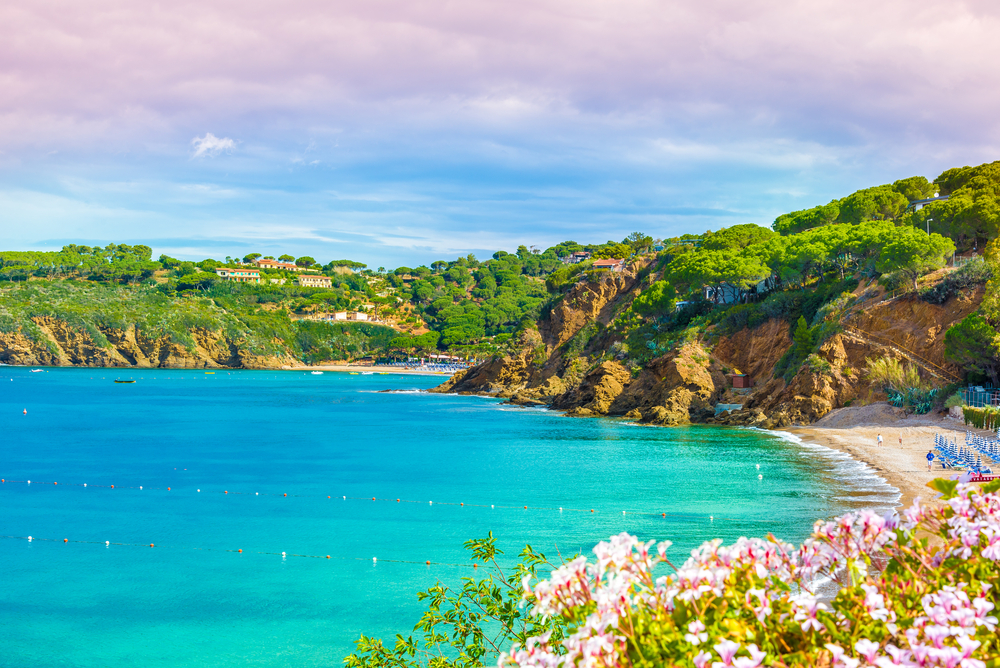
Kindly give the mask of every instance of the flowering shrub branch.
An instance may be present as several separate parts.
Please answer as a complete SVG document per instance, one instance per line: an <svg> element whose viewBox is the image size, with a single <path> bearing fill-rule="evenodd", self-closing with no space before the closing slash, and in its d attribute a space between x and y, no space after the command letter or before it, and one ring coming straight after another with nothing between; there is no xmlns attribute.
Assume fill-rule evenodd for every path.
<svg viewBox="0 0 1000 668"><path fill-rule="evenodd" d="M825 668L855 668L899 666L985 668L1000 666L1000 647L996 635L997 584L1000 578L1000 481L981 488L938 479L931 485L945 496L943 506L929 507L915 503L902 518L863 512L815 524L813 536L798 548L775 539L741 539L727 548L718 540L701 545L681 567L674 567L665 556L670 543L644 543L624 533L594 547L595 562L579 556L552 572L548 580L538 581L530 574L523 575L523 597L533 615L563 622L567 627L530 636L498 659L499 668L552 668L620 666L691 666L695 668L755 668L759 666L819 666ZM826 578L841 585L836 597L824 603L815 587ZM673 574L654 578L653 569L661 563L673 568Z"/></svg>

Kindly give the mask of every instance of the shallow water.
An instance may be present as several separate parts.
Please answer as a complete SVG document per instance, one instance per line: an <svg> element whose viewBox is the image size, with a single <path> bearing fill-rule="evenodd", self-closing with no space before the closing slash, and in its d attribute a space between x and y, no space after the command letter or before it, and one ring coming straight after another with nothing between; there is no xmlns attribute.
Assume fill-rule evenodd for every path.
<svg viewBox="0 0 1000 668"><path fill-rule="evenodd" d="M646 539L670 539L675 560L709 538L773 534L795 542L807 536L814 520L862 507L889 509L899 496L866 467L836 452L766 432L701 426L667 429L636 426L625 421L569 419L550 411L502 406L497 400L422 393L442 378L269 372L128 371L56 368L40 374L0 367L0 478L0 568L5 575L0 608L4 666L269 666L339 665L361 632L386 638L410 632L422 609L414 594L439 579L453 583L472 573L462 542L492 532L511 557L527 542L554 558L588 550L598 541L625 530ZM136 384L113 384L113 378L135 378Z"/></svg>

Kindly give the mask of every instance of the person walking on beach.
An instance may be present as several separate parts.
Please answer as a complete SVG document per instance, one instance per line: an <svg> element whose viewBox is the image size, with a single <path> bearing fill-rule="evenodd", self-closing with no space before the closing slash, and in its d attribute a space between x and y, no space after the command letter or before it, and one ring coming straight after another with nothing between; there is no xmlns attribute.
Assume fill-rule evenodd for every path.
<svg viewBox="0 0 1000 668"><path fill-rule="evenodd" d="M926 456L927 461L928 471L931 471L932 467L932 463L935 456L932 451L928 451L927 455Z"/></svg>
<svg viewBox="0 0 1000 668"><path fill-rule="evenodd" d="M902 434L900 431L899 440L899 447L902 448L903 442L902 438Z"/></svg>
<svg viewBox="0 0 1000 668"><path fill-rule="evenodd" d="M883 439L881 434L879 433L877 436L876 440L877 442L877 446L880 447L883 445Z"/></svg>

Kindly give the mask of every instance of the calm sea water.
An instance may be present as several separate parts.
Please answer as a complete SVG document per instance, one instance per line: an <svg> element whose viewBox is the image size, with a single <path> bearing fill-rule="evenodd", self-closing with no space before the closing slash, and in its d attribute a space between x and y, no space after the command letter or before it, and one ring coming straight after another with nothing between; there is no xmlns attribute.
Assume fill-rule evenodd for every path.
<svg viewBox="0 0 1000 668"><path fill-rule="evenodd" d="M0 633L2 666L338 666L361 632L386 638L410 632L422 609L414 594L440 579L451 584L472 573L462 542L492 532L511 557L527 542L553 557L570 555L624 530L646 539L672 539L677 560L703 540L772 533L789 540L802 540L815 520L860 507L889 508L898 496L869 470L836 453L763 432L708 427L648 428L617 420L568 419L555 412L502 406L498 400L423 393L442 379L430 377L262 372L133 371L58 369L37 373L3 366L0 370L0 526ZM113 378L135 378L136 384L113 384Z"/></svg>

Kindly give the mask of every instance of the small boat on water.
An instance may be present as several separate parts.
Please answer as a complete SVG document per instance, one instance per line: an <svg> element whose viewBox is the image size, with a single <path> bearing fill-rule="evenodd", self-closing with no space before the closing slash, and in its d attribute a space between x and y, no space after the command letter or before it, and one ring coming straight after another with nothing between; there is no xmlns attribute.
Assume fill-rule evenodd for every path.
<svg viewBox="0 0 1000 668"><path fill-rule="evenodd" d="M312 370L311 375L323 375L323 371L313 371Z"/></svg>
<svg viewBox="0 0 1000 668"><path fill-rule="evenodd" d="M120 384L129 384L137 382L134 380L115 380L112 382Z"/></svg>
<svg viewBox="0 0 1000 668"><path fill-rule="evenodd" d="M373 372L362 372L361 375L373 375Z"/></svg>
<svg viewBox="0 0 1000 668"><path fill-rule="evenodd" d="M36 373L43 372L43 369L33 369L29 371L32 373Z"/></svg>
<svg viewBox="0 0 1000 668"><path fill-rule="evenodd" d="M359 375L358 372L349 372L349 375Z"/></svg>
<svg viewBox="0 0 1000 668"><path fill-rule="evenodd" d="M214 375L215 372L205 372L206 375Z"/></svg>

